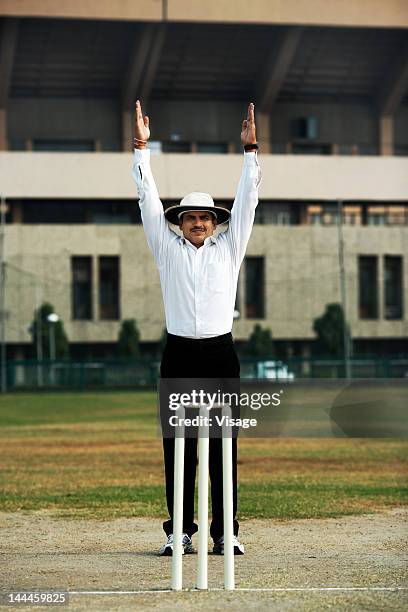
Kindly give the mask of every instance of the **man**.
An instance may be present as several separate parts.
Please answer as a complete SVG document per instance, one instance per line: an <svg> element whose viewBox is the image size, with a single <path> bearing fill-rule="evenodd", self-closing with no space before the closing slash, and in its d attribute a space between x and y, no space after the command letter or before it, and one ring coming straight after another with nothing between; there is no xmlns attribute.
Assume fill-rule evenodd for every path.
<svg viewBox="0 0 408 612"><path fill-rule="evenodd" d="M198 192L189 193L177 206L171 206L164 212L150 167L150 152L146 146L150 137L149 118L143 115L140 100L136 101L133 175L138 189L142 220L148 244L154 256L159 271L164 303L168 337L162 360L160 373L162 378L239 378L240 368L231 333L239 269L242 262L253 225L261 175L257 157L256 132L253 103L249 104L247 118L242 121L241 140L244 147L243 169L231 213L224 206L216 206L210 194ZM222 478L222 440L210 437L210 451L209 468L211 482L212 518L210 533L214 541L213 553L220 554L224 553ZM199 529L194 522L194 493L197 459L197 438L187 438L185 442L183 532L183 553L193 552L191 536ZM167 503L170 519L162 524L168 540L160 550L160 555L171 555L173 548L173 513L174 439L163 437ZM236 517L237 503L237 440L233 437L233 482L234 554L244 554L244 547L237 539L239 527ZM214 235L217 225L229 221L228 230ZM178 224L183 237L173 232L167 222Z"/></svg>

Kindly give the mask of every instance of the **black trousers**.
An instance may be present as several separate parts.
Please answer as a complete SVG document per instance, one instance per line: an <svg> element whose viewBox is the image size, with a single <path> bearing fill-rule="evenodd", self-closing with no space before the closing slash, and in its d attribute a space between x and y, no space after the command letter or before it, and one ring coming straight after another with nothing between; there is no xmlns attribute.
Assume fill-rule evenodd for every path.
<svg viewBox="0 0 408 612"><path fill-rule="evenodd" d="M213 338L192 340L168 334L167 343L163 354L160 373L162 378L239 378L240 368L231 333ZM215 541L223 535L222 438L209 438L209 470L211 486L212 516L210 527L210 535ZM197 438L185 438L183 532L191 536L199 529L194 520L194 496L197 462ZM167 506L170 518L162 524L166 535L173 533L174 452L174 438L163 438ZM239 525L236 519L237 503L237 440L235 436L232 440L233 456L233 498L234 534L238 535Z"/></svg>

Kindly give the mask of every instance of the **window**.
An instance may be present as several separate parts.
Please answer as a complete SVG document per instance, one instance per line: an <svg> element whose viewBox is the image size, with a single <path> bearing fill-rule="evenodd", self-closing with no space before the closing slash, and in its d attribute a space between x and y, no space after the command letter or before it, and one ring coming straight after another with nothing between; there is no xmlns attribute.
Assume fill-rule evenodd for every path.
<svg viewBox="0 0 408 612"><path fill-rule="evenodd" d="M290 213L287 211L280 211L282 212L277 212L275 216L271 217L273 218L273 222L278 225L289 225L290 223Z"/></svg>
<svg viewBox="0 0 408 612"><path fill-rule="evenodd" d="M96 224L131 224L135 216L133 212L131 204L119 202L111 203L98 202L89 208L88 219L90 216L90 222Z"/></svg>
<svg viewBox="0 0 408 612"><path fill-rule="evenodd" d="M340 155L353 155L353 145L349 144L340 144L338 145L337 154Z"/></svg>
<svg viewBox="0 0 408 612"><path fill-rule="evenodd" d="M105 320L118 320L120 316L119 294L120 288L119 256L101 256L99 259L99 318Z"/></svg>
<svg viewBox="0 0 408 612"><path fill-rule="evenodd" d="M308 116L304 117L300 117L291 120L291 133L295 139L302 139L313 140L318 138L319 121L317 116Z"/></svg>
<svg viewBox="0 0 408 612"><path fill-rule="evenodd" d="M374 155L378 155L378 149L376 145L366 144L359 144L359 155L365 156Z"/></svg>
<svg viewBox="0 0 408 612"><path fill-rule="evenodd" d="M403 206L388 206L388 214L387 221L389 225L402 225L407 224L408 220L407 208Z"/></svg>
<svg viewBox="0 0 408 612"><path fill-rule="evenodd" d="M264 318L265 314L265 301L264 296L265 292L264 271L264 257L246 257L245 274L245 312L246 318L253 319Z"/></svg>
<svg viewBox="0 0 408 612"><path fill-rule="evenodd" d="M331 155L331 146L327 144L320 144L298 143L293 143L292 148L292 154L301 154L306 155L304 154L319 155Z"/></svg>
<svg viewBox="0 0 408 612"><path fill-rule="evenodd" d="M191 142L186 142L174 140L175 141L168 141L162 142L162 153L191 153Z"/></svg>
<svg viewBox="0 0 408 612"><path fill-rule="evenodd" d="M369 206L367 212L367 225L385 225L387 221L386 211L385 207L378 206Z"/></svg>
<svg viewBox="0 0 408 612"><path fill-rule="evenodd" d="M308 206L307 215L309 224L316 225L332 225L337 224L338 220L338 206L335 204L325 204L323 205L312 205Z"/></svg>
<svg viewBox="0 0 408 612"><path fill-rule="evenodd" d="M321 213L312 212L309 214L310 224L315 225L320 225L322 221L321 217Z"/></svg>
<svg viewBox="0 0 408 612"><path fill-rule="evenodd" d="M367 207L367 225L406 225L408 222L408 216L407 207L403 205L373 205Z"/></svg>
<svg viewBox="0 0 408 612"><path fill-rule="evenodd" d="M359 317L362 319L378 319L378 283L377 278L378 258L375 256L359 256Z"/></svg>
<svg viewBox="0 0 408 612"><path fill-rule="evenodd" d="M57 152L61 151L70 152L86 152L95 151L95 144L93 140L88 141L76 140L39 140L33 140L33 151L48 151Z"/></svg>
<svg viewBox="0 0 408 612"><path fill-rule="evenodd" d="M262 202L258 204L255 213L255 224L263 224L288 225L296 223L295 215L292 211L291 205L277 202Z"/></svg>
<svg viewBox="0 0 408 612"><path fill-rule="evenodd" d="M270 147L271 151L269 151L273 154L284 154L288 153L287 148L287 144L282 142L278 143L279 142L272 142L274 143L270 143Z"/></svg>
<svg viewBox="0 0 408 612"><path fill-rule="evenodd" d="M339 214L339 210L337 205L326 205L323 207L322 222L325 225L337 225L338 223Z"/></svg>
<svg viewBox="0 0 408 612"><path fill-rule="evenodd" d="M139 207L135 201L89 200L69 200L61 199L59 200L22 200L21 205L22 217L21 222L25 224L131 224L141 223L141 217Z"/></svg>
<svg viewBox="0 0 408 612"><path fill-rule="evenodd" d="M92 258L89 256L73 256L71 259L72 283L72 320L92 320Z"/></svg>
<svg viewBox="0 0 408 612"><path fill-rule="evenodd" d="M313 204L307 206L307 223L313 225L337 225L339 218L339 208L337 203L335 204ZM361 225L362 221L362 211L360 205L347 204L343 204L342 208L343 216L343 224L348 225Z"/></svg>
<svg viewBox="0 0 408 612"><path fill-rule="evenodd" d="M225 143L198 142L200 143L197 143L197 153L227 153L228 151L228 145Z"/></svg>
<svg viewBox="0 0 408 612"><path fill-rule="evenodd" d="M384 289L385 301L385 318L389 320L398 320L403 318L403 307L402 258L401 256L385 256L384 261L384 281L385 285Z"/></svg>
<svg viewBox="0 0 408 612"><path fill-rule="evenodd" d="M394 155L399 156L408 156L408 146L406 145L394 145Z"/></svg>
<svg viewBox="0 0 408 612"><path fill-rule="evenodd" d="M348 225L362 225L362 209L361 205L349 204L343 204L342 211L343 209L343 224Z"/></svg>

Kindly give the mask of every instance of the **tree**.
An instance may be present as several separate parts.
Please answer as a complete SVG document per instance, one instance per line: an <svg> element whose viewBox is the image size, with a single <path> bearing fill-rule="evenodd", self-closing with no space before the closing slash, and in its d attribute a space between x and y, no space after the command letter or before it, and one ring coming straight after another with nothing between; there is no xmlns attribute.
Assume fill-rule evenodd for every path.
<svg viewBox="0 0 408 612"><path fill-rule="evenodd" d="M315 346L316 353L324 355L334 355L338 356L343 354L344 350L344 329L345 323L343 310L341 305L337 303L326 304L326 309L324 313L321 317L315 319L313 325L313 329L317 335ZM349 330L347 329L348 338L349 336Z"/></svg>
<svg viewBox="0 0 408 612"><path fill-rule="evenodd" d="M140 333L137 327L136 319L128 319L122 321L118 339L118 352L121 357L140 357Z"/></svg>
<svg viewBox="0 0 408 612"><path fill-rule="evenodd" d="M51 335L53 332L55 340L55 358L65 358L69 356L69 345L63 322L60 318L57 322L50 322L47 317L56 311L51 303L43 303L34 313L34 319L29 329L31 334L35 355L37 350L37 339L38 333L40 334L43 359L49 359L52 357L51 352Z"/></svg>
<svg viewBox="0 0 408 612"><path fill-rule="evenodd" d="M161 358L165 348L167 341L167 330L165 327L162 332L162 334L159 340L157 347L158 356Z"/></svg>
<svg viewBox="0 0 408 612"><path fill-rule="evenodd" d="M258 357L269 357L274 356L275 350L271 330L268 328L262 329L260 325L256 324L248 340L246 348L246 353L251 356Z"/></svg>

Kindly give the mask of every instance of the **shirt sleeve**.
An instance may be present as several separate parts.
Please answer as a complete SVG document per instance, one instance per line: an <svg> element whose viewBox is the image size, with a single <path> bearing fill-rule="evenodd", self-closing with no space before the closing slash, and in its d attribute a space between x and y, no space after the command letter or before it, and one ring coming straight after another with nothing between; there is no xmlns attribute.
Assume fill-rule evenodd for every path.
<svg viewBox="0 0 408 612"><path fill-rule="evenodd" d="M139 198L139 205L141 212L142 221L148 244L157 262L161 262L165 248L169 241L174 235L170 229L165 218L163 208L153 176L150 164L150 149L135 149L132 173L137 187Z"/></svg>
<svg viewBox="0 0 408 612"><path fill-rule="evenodd" d="M261 171L257 157L257 151L253 152L244 152L243 167L231 213L228 230L226 232L234 260L237 265L240 265L243 259L253 226L255 214L255 210L258 203L258 188L261 181Z"/></svg>

